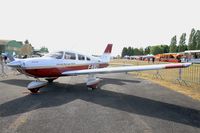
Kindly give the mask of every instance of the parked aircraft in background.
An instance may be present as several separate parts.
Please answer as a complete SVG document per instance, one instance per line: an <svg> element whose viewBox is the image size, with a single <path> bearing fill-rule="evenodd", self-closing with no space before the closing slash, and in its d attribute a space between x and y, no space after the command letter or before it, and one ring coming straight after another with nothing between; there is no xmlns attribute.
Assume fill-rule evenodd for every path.
<svg viewBox="0 0 200 133"><path fill-rule="evenodd" d="M44 78L49 82L52 82L56 79L62 76L64 76L88 75L88 77L86 83L87 87L94 89L97 88L98 83L101 82L99 78L95 77L95 74L114 73L126 72L133 71L156 70L158 69L181 68L187 67L191 65L191 63L187 63L165 64L150 65L140 66L129 66L111 67L107 67L109 64L112 48L112 44L108 44L102 56L98 57L89 56L81 54L77 52L67 51L60 51L48 54L48 55L41 57L37 58L33 58L13 60L12 62L8 63L8 66L15 68L20 72L26 75L36 78L38 80L30 82L27 87L32 93L37 93L40 88L45 86L48 82L41 81L40 82L39 78Z"/></svg>

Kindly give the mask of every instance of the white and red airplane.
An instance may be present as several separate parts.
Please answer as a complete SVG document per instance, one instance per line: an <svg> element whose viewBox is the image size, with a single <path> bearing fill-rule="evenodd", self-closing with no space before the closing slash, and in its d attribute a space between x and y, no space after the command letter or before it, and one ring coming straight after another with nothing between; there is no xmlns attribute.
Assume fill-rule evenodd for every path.
<svg viewBox="0 0 200 133"><path fill-rule="evenodd" d="M98 87L97 86L100 81L100 79L95 77L95 74L112 73L116 73L134 71L154 70L161 69L178 68L182 68L187 67L191 65L191 63L186 63L164 64L149 65L141 66L127 66L111 67L107 67L109 64L112 48L112 44L108 44L102 56L98 57L89 56L81 54L76 52L68 51L60 51L48 54L48 55L42 57L36 58L18 59L8 63L8 66L15 68L21 73L32 77L36 78L37 80L32 82L28 84L27 88L33 93L37 93L40 88L45 86L48 82L41 81L38 80L40 78L44 78L49 82L53 82L53 80L54 80L62 76L64 76L88 75L88 77L86 83L87 87L94 89Z"/></svg>

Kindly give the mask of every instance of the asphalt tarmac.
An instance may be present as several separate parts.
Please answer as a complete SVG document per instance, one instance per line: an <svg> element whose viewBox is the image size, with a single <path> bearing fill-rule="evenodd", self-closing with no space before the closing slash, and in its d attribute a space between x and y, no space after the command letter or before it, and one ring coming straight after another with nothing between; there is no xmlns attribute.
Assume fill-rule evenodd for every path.
<svg viewBox="0 0 200 133"><path fill-rule="evenodd" d="M147 80L140 79L128 74L107 74L105 75L97 75L103 79L100 83L99 88L93 91L87 89L85 85L85 80L86 76L67 77L59 78L53 83L48 85L40 90L39 94L30 94L26 88L27 84L33 80L22 75L15 75L4 78L0 78L0 133L12 133L16 132L23 133L65 133L118 133L196 133L200 133L200 102L192 99L186 96L155 84Z"/></svg>

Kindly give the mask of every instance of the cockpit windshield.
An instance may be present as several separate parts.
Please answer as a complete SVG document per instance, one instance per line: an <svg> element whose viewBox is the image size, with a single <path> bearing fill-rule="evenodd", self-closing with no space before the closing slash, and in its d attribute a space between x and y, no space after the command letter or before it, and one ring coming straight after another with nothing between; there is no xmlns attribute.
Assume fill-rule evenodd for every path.
<svg viewBox="0 0 200 133"><path fill-rule="evenodd" d="M63 55L63 51L58 51L60 52L56 52L50 53L46 55L45 56L45 57L49 57L57 59L62 59Z"/></svg>

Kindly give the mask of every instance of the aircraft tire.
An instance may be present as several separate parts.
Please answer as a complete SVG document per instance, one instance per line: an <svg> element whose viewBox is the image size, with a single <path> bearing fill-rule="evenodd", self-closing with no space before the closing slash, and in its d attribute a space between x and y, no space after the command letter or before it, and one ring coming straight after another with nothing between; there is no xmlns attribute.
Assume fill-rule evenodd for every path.
<svg viewBox="0 0 200 133"><path fill-rule="evenodd" d="M44 79L48 81L48 83L52 83L53 81L57 79L58 78L51 78L47 79Z"/></svg>
<svg viewBox="0 0 200 133"><path fill-rule="evenodd" d="M47 83L52 83L55 79L45 79L49 82Z"/></svg>
<svg viewBox="0 0 200 133"><path fill-rule="evenodd" d="M39 90L39 88L34 88L36 89L29 89L30 92L34 94L38 92Z"/></svg>

